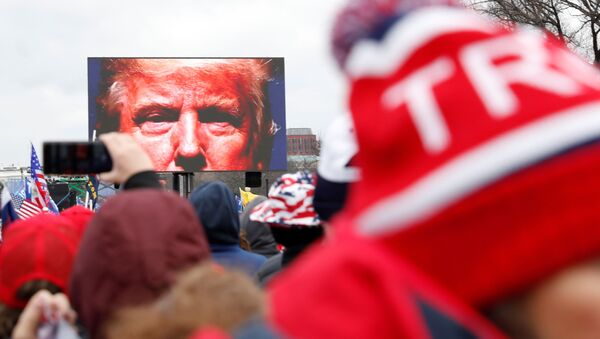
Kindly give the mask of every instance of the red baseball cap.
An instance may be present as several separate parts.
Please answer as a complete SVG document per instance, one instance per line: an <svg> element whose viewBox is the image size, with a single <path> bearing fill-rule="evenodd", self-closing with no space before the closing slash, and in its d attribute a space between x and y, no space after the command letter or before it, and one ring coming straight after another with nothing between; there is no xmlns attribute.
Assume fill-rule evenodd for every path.
<svg viewBox="0 0 600 339"><path fill-rule="evenodd" d="M68 292L69 277L79 241L80 236L69 220L57 215L47 214L43 214L11 224L4 233L4 240L0 247L0 301L10 307L15 308L24 308L28 300L22 300L17 297L17 292L25 283L35 280L46 280L54 284L64 292Z"/></svg>
<svg viewBox="0 0 600 339"><path fill-rule="evenodd" d="M75 205L62 211L60 215L70 220L80 236L83 235L84 232L95 213L91 210L79 205Z"/></svg>

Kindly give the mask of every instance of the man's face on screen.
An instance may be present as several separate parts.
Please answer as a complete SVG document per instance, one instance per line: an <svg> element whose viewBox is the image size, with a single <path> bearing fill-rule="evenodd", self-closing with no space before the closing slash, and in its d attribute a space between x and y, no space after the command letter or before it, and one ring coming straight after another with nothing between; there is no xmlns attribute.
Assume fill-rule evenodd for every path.
<svg viewBox="0 0 600 339"><path fill-rule="evenodd" d="M251 135L250 126L251 112L248 94L244 92L250 77L239 75L239 60L220 61L178 60L156 59L158 60L138 60L139 67L124 80L126 91L121 112L120 124L122 132L130 133L146 150L154 162L156 170L163 171L240 170L253 168L253 152L249 143Z"/></svg>

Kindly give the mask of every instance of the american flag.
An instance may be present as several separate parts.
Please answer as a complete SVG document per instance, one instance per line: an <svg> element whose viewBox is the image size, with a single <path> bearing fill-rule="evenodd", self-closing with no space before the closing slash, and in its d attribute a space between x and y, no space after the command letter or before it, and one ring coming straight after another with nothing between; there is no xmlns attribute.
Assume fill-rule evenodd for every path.
<svg viewBox="0 0 600 339"><path fill-rule="evenodd" d="M25 194L24 190L13 194L14 193L9 194L11 195L12 202L15 209L19 209L25 199Z"/></svg>
<svg viewBox="0 0 600 339"><path fill-rule="evenodd" d="M29 200L24 200L21 205L21 206L16 212L20 219L27 219L34 216L42 213L43 211L41 207L35 203L34 203Z"/></svg>
<svg viewBox="0 0 600 339"><path fill-rule="evenodd" d="M31 146L31 173L34 183L38 190L41 199L38 199L38 197L32 197L33 200L38 203L38 205L42 207L46 207L55 214L59 213L57 208L52 200L48 190L46 179L33 144Z"/></svg>

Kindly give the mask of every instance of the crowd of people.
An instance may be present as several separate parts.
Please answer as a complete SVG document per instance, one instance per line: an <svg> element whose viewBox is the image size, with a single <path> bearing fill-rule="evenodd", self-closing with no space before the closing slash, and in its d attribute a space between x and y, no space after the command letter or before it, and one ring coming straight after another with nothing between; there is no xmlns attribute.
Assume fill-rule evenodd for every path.
<svg viewBox="0 0 600 339"><path fill-rule="evenodd" d="M0 337L18 339L49 338L183 338L198 339L247 338L477 338L590 339L600 337L600 180L600 71L569 52L563 43L548 34L498 26L449 0L352 0L338 16L333 31L333 53L349 84L348 114L338 115L323 138L318 171L283 174L270 188L267 197L255 197L240 215L233 192L222 181L206 182L195 189L187 200L161 187L151 159L133 136L115 132L100 135L113 160L113 171L101 174L102 180L121 184L122 189L95 213L79 207L15 222L5 229L0 251Z"/></svg>

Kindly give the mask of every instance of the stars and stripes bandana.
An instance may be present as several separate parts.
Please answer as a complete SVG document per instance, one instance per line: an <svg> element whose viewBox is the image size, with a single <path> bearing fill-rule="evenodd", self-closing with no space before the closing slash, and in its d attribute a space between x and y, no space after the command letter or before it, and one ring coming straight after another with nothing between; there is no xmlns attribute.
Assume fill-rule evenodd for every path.
<svg viewBox="0 0 600 339"><path fill-rule="evenodd" d="M320 226L320 220L314 209L313 202L315 187L315 177L310 171L301 171L291 174L285 174L280 177L276 181L271 187L268 194L268 199L255 207L250 215L250 220L268 223L284 227L296 226L298 227L309 226Z"/></svg>

